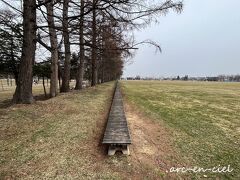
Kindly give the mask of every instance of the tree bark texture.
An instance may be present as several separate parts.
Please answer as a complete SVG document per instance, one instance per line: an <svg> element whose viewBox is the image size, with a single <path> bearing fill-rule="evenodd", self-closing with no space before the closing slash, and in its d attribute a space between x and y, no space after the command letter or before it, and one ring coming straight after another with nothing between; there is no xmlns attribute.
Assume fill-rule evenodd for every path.
<svg viewBox="0 0 240 180"><path fill-rule="evenodd" d="M84 51L84 47L83 43L84 43L83 33L84 27L83 28L84 24L84 0L81 0L80 18L80 30L79 35L80 51L79 64L77 76L76 81L76 85L75 89L78 90L82 89L83 87L84 68L84 58L85 54Z"/></svg>
<svg viewBox="0 0 240 180"><path fill-rule="evenodd" d="M91 86L95 86L97 82L97 60L96 43L96 36L97 38L96 29L96 0L93 0L93 4L92 17L93 15L92 24L92 79Z"/></svg>
<svg viewBox="0 0 240 180"><path fill-rule="evenodd" d="M52 1L46 4L46 6L48 15L47 15L49 30L50 39L51 49L51 72L50 89L50 97L54 97L57 95L58 91L58 45L57 38L54 21L53 12L53 3Z"/></svg>
<svg viewBox="0 0 240 180"><path fill-rule="evenodd" d="M68 14L69 0L64 0L63 3L63 36L64 40L65 56L64 67L64 71L62 79L62 83L61 92L68 92L69 90L70 72L70 62L71 58L70 43L69 39L68 22Z"/></svg>
<svg viewBox="0 0 240 180"><path fill-rule="evenodd" d="M34 63L35 58L36 42L36 0L24 0L23 3L23 43L21 59L19 70L19 74L17 80L17 86L15 92L13 96L13 102L16 103L21 103L26 104L33 103L34 99L32 93L32 67Z"/></svg>

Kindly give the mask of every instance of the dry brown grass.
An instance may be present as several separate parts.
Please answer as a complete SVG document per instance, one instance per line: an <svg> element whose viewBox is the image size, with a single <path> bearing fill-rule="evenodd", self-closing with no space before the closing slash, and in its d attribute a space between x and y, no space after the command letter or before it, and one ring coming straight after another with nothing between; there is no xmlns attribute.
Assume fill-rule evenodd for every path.
<svg viewBox="0 0 240 180"><path fill-rule="evenodd" d="M133 82L123 83L123 89L129 106L126 106L126 111L129 122L133 145L130 146L131 155L127 157L118 154L113 157L106 156L106 148L101 143L113 90L113 82L110 82L80 91L74 91L62 94L55 98L43 101L38 101L31 105L23 105L5 106L6 100L11 98L14 88L0 92L0 179L138 179L162 179L185 178L185 176L165 173L172 166L186 164L204 166L211 166L223 162L230 163L237 171L239 166L239 110L239 84L184 83L168 82L161 83L157 82ZM34 89L34 95L43 94L41 85L36 85ZM229 179L233 176L222 176Z"/></svg>
<svg viewBox="0 0 240 180"><path fill-rule="evenodd" d="M32 105L16 105L6 108L0 109L0 168L1 170L0 179L7 179L24 178L22 179L59 178L96 179L118 177L112 170L99 165L95 159L98 159L97 154L103 155L104 153L102 148L99 144L103 130L113 88L113 83L107 83L96 87L84 90L80 92L73 92L66 94L62 94L55 98L44 101L38 101ZM100 174L96 169L99 169ZM9 93L3 92L7 95Z"/></svg>
<svg viewBox="0 0 240 180"><path fill-rule="evenodd" d="M38 101L31 105L15 105L8 107L0 107L0 179L99 179L154 179L164 177L163 170L159 167L158 160L154 158L154 154L151 155L152 161L144 162L149 156L145 153L136 153L133 148L141 146L137 140L139 135L133 137L136 144L131 147L131 155L127 157L118 152L116 156L108 157L106 147L101 144L102 138L105 128L108 111L110 106L114 83L110 82L99 85L93 88L89 88L82 91L74 91L69 93L61 94L58 97L44 101ZM6 96L1 96L0 102L4 103L4 99L11 98L14 89L2 92L1 95L5 94ZM43 93L40 86L34 86L34 92L36 96L38 93ZM136 127L140 122L133 121L132 132L137 131ZM149 131L139 138L144 138L145 134L150 133ZM151 142L148 146L155 147ZM134 116L134 110L130 113Z"/></svg>

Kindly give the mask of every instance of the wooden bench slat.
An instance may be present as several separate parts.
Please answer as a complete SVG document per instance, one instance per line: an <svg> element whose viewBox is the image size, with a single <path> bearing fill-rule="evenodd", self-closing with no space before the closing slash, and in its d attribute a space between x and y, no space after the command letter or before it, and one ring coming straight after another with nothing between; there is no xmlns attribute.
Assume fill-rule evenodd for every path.
<svg viewBox="0 0 240 180"><path fill-rule="evenodd" d="M110 111L106 128L104 135L103 142L103 144L131 144L131 140L127 122L124 110L123 102L122 97L120 90L120 89L117 84L116 86L115 93L114 93L112 105Z"/></svg>

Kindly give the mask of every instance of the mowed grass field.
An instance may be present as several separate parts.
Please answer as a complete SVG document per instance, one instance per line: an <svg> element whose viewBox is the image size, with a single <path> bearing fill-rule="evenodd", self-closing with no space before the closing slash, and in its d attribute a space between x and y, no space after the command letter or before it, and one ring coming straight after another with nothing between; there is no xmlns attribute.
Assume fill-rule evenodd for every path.
<svg viewBox="0 0 240 180"><path fill-rule="evenodd" d="M119 155L112 157L106 156L106 147L101 145L102 136L104 132L114 86L114 82L105 83L92 88L60 94L55 98L49 99L40 98L33 105L9 105L10 100L14 91L14 87L4 87L4 91L0 91L0 179L170 179L193 178L200 179L204 177L216 179L216 177L223 179L239 179L240 162L239 157L240 149L239 134L240 84L234 83L179 82L139 81L120 81L124 96L126 111L134 144L130 146L131 155L127 157ZM223 166L230 165L235 171L225 174L211 174L207 173L195 174L171 174L166 172L171 166L176 164L177 168L181 164L206 168L220 165ZM42 96L44 92L41 84L33 85L33 95Z"/></svg>
<svg viewBox="0 0 240 180"><path fill-rule="evenodd" d="M213 178L230 179L240 179L240 83L201 82L153 81L121 81L121 85L126 99L137 107L155 121L160 123L167 127L172 134L176 148L183 159L191 167L197 166L204 168L211 168L217 166L229 166L234 169L232 173L201 173L201 177ZM197 177L198 175L193 175Z"/></svg>

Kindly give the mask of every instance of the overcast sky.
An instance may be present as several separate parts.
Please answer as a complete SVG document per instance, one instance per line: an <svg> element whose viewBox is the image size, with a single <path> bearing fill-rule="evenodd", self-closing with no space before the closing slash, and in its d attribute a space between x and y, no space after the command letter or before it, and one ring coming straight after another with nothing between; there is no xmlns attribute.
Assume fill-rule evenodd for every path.
<svg viewBox="0 0 240 180"><path fill-rule="evenodd" d="M240 0L184 0L184 9L181 14L171 13L159 18L160 22L158 25L153 25L148 28L136 33L136 40L141 41L145 39L151 39L158 42L161 46L163 50L162 54L158 53L156 55L154 47L144 46L140 46L133 60L133 64L125 64L124 76L136 76L136 75L152 77L185 75L196 76L201 76L225 74L240 74Z"/></svg>

